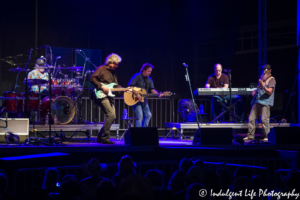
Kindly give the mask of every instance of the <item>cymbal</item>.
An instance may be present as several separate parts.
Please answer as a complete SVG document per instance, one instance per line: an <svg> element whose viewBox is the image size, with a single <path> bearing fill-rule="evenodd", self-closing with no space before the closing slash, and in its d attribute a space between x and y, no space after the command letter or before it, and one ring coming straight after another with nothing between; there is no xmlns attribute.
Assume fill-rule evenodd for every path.
<svg viewBox="0 0 300 200"><path fill-rule="evenodd" d="M84 67L77 67L73 66L75 67L58 67L55 69L61 69L74 70L81 69Z"/></svg>
<svg viewBox="0 0 300 200"><path fill-rule="evenodd" d="M35 85L40 85L48 83L48 81L43 79L27 79L27 84L30 85L30 86ZM23 83L25 83L26 85L26 78Z"/></svg>
<svg viewBox="0 0 300 200"><path fill-rule="evenodd" d="M33 68L38 69L46 69L51 68L51 69L55 67L53 66L40 66L36 67L36 66Z"/></svg>
<svg viewBox="0 0 300 200"><path fill-rule="evenodd" d="M26 69L25 68L21 68L17 67L19 68L12 68L7 71L17 72L26 71ZM30 71L30 69L27 69L27 71Z"/></svg>

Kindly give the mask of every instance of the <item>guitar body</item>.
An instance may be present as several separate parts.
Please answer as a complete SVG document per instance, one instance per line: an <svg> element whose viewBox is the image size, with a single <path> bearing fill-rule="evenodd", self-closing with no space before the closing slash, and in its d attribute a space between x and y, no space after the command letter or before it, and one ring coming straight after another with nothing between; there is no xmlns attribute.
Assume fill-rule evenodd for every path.
<svg viewBox="0 0 300 200"><path fill-rule="evenodd" d="M251 108L252 108L256 101L258 97L258 87L257 90L255 94L252 99L251 104Z"/></svg>
<svg viewBox="0 0 300 200"><path fill-rule="evenodd" d="M135 94L134 95L131 91L130 93L126 92L124 94L124 101L128 106L132 106L139 102L144 102L144 96L142 96L147 94L145 89L135 87L133 88L137 93L141 94L142 98L141 101L139 101Z"/></svg>
<svg viewBox="0 0 300 200"><path fill-rule="evenodd" d="M116 85L118 84L114 83L106 84L101 83L102 85L110 89L109 90L109 91L107 95L102 92L104 91L100 90L97 90L95 87L94 91L97 98L98 99L102 99L108 96L110 97L114 97L116 95L112 94L111 89Z"/></svg>

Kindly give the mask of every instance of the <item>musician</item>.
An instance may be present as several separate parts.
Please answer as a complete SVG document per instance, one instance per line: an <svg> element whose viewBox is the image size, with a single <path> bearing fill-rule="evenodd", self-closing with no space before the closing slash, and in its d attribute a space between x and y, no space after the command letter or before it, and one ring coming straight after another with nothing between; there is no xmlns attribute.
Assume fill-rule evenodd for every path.
<svg viewBox="0 0 300 200"><path fill-rule="evenodd" d="M263 137L264 137L263 141L268 141L268 134L270 131L269 123L270 117L270 106L273 106L274 102L274 96L276 83L275 79L272 75L271 73L272 69L271 70L271 65L267 64L266 64L262 66L262 72L261 77L259 80L259 85L258 90L256 90L252 92L252 96L255 96L256 92L258 97L254 99L254 104L251 109L251 111L249 117L248 128L248 132L247 137L244 138L244 140L253 140L255 137L255 119L257 119L261 114L261 118L263 130Z"/></svg>
<svg viewBox="0 0 300 200"><path fill-rule="evenodd" d="M47 80L49 80L48 76L50 75L46 72L45 73L45 68L43 68L46 64L45 58L40 58L36 60L35 69L29 72L28 75L28 79L41 79L49 81ZM48 90L47 85L41 85L40 87L40 91L41 93L46 95L46 94ZM38 85L32 85L31 88L31 92L37 93L39 92L39 88Z"/></svg>
<svg viewBox="0 0 300 200"><path fill-rule="evenodd" d="M155 88L154 85L152 78L150 76L152 72L154 66L148 63L144 63L139 73L136 73L130 80L128 84L129 87L136 87L140 88L145 89L147 93L159 94ZM133 106L137 118L135 126L138 127L148 127L148 125L152 115L148 104L146 99L145 97L144 102L139 102L134 105ZM133 93L136 94L138 99L141 100L141 95L137 94L135 90L133 90Z"/></svg>
<svg viewBox="0 0 300 200"><path fill-rule="evenodd" d="M117 68L119 64L122 60L120 56L116 54L112 53L113 54L108 55L105 61L105 65L99 66L91 76L90 81L98 90L102 90L105 94L108 94L109 90L110 89L102 85L102 83L106 84L115 83L117 84L117 87L122 87L118 85L117 77L115 73L115 69ZM103 127L98 134L97 141L98 143L107 144L112 144L116 143L110 140L110 129L113 122L116 118L115 111L114 101L112 97L107 96L106 98L100 99L96 98L95 101L96 104L101 107L105 115L105 122ZM101 138L102 136L102 140L101 142Z"/></svg>
<svg viewBox="0 0 300 200"><path fill-rule="evenodd" d="M205 87L206 88L228 88L229 86L229 79L227 75L222 73L222 65L218 63L214 65L214 74L208 77ZM221 112L222 107L218 102L218 101L229 104L230 99L230 95L223 96L219 96L215 95L211 100L211 104L214 120ZM243 107L241 99L238 95L231 95L232 103L233 104L237 101L238 101L236 105L235 110L237 115L242 117L243 116L242 109Z"/></svg>

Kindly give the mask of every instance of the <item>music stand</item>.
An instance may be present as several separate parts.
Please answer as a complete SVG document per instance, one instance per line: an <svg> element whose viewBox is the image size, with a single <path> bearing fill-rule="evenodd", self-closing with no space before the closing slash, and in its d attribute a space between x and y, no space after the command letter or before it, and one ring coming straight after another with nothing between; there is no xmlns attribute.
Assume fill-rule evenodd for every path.
<svg viewBox="0 0 300 200"><path fill-rule="evenodd" d="M185 138L183 139L188 139L179 131L178 130L175 126L175 118L174 103L174 99L171 95L172 110L173 124L173 125L171 129L167 134L163 140L165 140L171 133L172 135L172 139L174 139L174 133L176 133L176 132L181 135L181 137ZM175 94L176 93L172 94L175 95Z"/></svg>

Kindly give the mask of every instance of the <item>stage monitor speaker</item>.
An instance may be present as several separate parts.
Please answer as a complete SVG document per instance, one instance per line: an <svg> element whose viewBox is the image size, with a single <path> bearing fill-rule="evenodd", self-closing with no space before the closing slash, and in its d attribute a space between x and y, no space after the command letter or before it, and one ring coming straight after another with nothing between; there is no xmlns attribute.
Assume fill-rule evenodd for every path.
<svg viewBox="0 0 300 200"><path fill-rule="evenodd" d="M199 128L195 133L193 143L193 145L232 145L233 137L233 133L232 128Z"/></svg>
<svg viewBox="0 0 300 200"><path fill-rule="evenodd" d="M273 127L268 135L268 140L270 143L277 144L300 144L300 127Z"/></svg>
<svg viewBox="0 0 300 200"><path fill-rule="evenodd" d="M6 126L5 119L6 121L6 118L0 118L0 143L6 143L5 136L5 134L6 132L10 132L14 134L19 136L19 143L23 143L29 136L29 119L27 118L7 118L7 123L7 128L3 128Z"/></svg>
<svg viewBox="0 0 300 200"><path fill-rule="evenodd" d="M136 146L158 146L159 142L157 127L132 127L126 132L125 137L125 145Z"/></svg>

